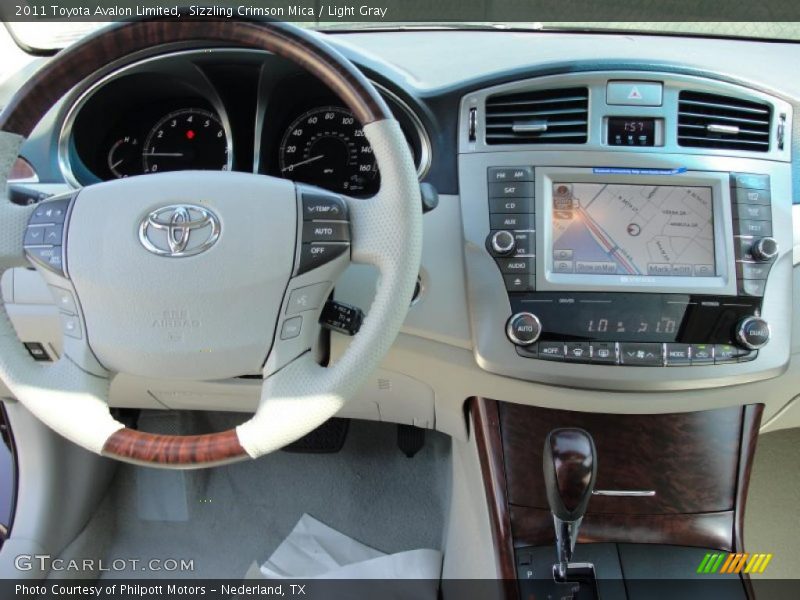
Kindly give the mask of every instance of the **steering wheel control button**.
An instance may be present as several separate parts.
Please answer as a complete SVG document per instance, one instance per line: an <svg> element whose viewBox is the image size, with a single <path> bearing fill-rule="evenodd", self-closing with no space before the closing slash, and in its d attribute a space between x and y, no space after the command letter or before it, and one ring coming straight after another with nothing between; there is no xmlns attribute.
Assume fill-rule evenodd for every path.
<svg viewBox="0 0 800 600"><path fill-rule="evenodd" d="M41 203L34 211L30 219L29 224L51 224L64 223L70 199L60 199Z"/></svg>
<svg viewBox="0 0 800 600"><path fill-rule="evenodd" d="M510 341L516 345L521 346L527 346L535 343L538 339L542 330L541 323L537 316L531 313L524 312L513 315L508 321L506 327L506 334Z"/></svg>
<svg viewBox="0 0 800 600"><path fill-rule="evenodd" d="M44 243L48 245L61 245L63 237L63 224L57 224L55 225L50 225L45 227L44 236Z"/></svg>
<svg viewBox="0 0 800 600"><path fill-rule="evenodd" d="M349 244L345 243L324 242L320 243L302 244L298 273L301 274L318 267L349 251Z"/></svg>
<svg viewBox="0 0 800 600"><path fill-rule="evenodd" d="M334 301L327 301L319 318L319 323L325 328L340 333L351 336L355 335L360 329L364 317L364 313L360 308L343 303Z"/></svg>
<svg viewBox="0 0 800 600"><path fill-rule="evenodd" d="M49 286L54 296L57 306L60 311L68 314L77 315L78 313L77 306L74 297L70 291L54 286Z"/></svg>
<svg viewBox="0 0 800 600"><path fill-rule="evenodd" d="M619 344L619 348L620 364L628 366L662 366L664 362L663 355L663 345L656 343L630 343L624 342Z"/></svg>
<svg viewBox="0 0 800 600"><path fill-rule="evenodd" d="M286 310L286 315L291 315L319 308L323 303L330 287L330 282L322 282L293 290L290 294Z"/></svg>
<svg viewBox="0 0 800 600"><path fill-rule="evenodd" d="M82 330L80 321L78 317L73 315L67 315L62 313L60 316L61 320L63 334L76 339L82 339Z"/></svg>
<svg viewBox="0 0 800 600"><path fill-rule="evenodd" d="M321 219L328 220L347 220L347 209L344 200L336 196L316 193L302 192L303 217L305 221Z"/></svg>
<svg viewBox="0 0 800 600"><path fill-rule="evenodd" d="M50 247L42 246L40 247L26 248L27 255L34 263L59 275L64 275L62 257L62 250L61 246Z"/></svg>
<svg viewBox="0 0 800 600"><path fill-rule="evenodd" d="M759 317L747 317L741 321L737 327L736 334L737 341L745 348L749 350L756 350L762 348L768 343L771 333L769 325L765 320Z"/></svg>
<svg viewBox="0 0 800 600"><path fill-rule="evenodd" d="M319 242L346 242L350 241L350 236L349 223L345 221L307 221L303 223L302 239L304 243Z"/></svg>
<svg viewBox="0 0 800 600"><path fill-rule="evenodd" d="M665 350L666 364L668 366L689 366L691 363L691 358L690 347L688 344L668 343Z"/></svg>
<svg viewBox="0 0 800 600"><path fill-rule="evenodd" d="M281 328L280 337L281 340L287 340L296 338L300 335L302 328L303 316L297 316L285 320Z"/></svg>
<svg viewBox="0 0 800 600"><path fill-rule="evenodd" d="M45 226L29 226L25 233L23 243L24 246L35 246L44 245L45 230L49 227Z"/></svg>

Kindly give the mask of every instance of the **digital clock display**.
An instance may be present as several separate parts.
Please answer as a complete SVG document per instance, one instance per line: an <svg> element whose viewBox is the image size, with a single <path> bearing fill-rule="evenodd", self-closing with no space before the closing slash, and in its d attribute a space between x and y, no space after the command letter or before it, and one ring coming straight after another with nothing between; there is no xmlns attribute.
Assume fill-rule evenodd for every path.
<svg viewBox="0 0 800 600"><path fill-rule="evenodd" d="M609 145L616 146L655 146L656 119L647 118L609 117L608 122L608 135L607 140Z"/></svg>

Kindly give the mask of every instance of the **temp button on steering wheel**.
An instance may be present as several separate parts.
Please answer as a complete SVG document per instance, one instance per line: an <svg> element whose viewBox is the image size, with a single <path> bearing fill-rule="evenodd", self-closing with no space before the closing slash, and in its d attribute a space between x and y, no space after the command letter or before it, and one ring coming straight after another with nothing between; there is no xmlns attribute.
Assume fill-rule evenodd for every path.
<svg viewBox="0 0 800 600"><path fill-rule="evenodd" d="M345 201L340 196L314 191L301 191L303 220L301 235L302 242L299 259L297 274L301 274L326 264L335 258L349 251L350 247L350 225Z"/></svg>

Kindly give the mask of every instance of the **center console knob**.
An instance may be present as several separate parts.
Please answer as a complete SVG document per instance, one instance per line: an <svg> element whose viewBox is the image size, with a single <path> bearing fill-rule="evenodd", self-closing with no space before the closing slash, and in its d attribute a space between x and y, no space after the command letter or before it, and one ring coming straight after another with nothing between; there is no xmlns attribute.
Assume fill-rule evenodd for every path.
<svg viewBox="0 0 800 600"><path fill-rule="evenodd" d="M513 315L508 321L506 327L506 334L510 341L516 345L521 346L529 346L537 341L541 333L542 328L541 323L537 316L531 313L525 312L521 312Z"/></svg>
<svg viewBox="0 0 800 600"><path fill-rule="evenodd" d="M505 230L501 230L494 233L491 238L491 244L492 248L497 254L504 255L510 255L515 249L516 241L513 233Z"/></svg>
<svg viewBox="0 0 800 600"><path fill-rule="evenodd" d="M751 252L754 258L759 261L764 262L770 261L776 257L778 253L778 244L772 237L764 237L755 241L751 249Z"/></svg>
<svg viewBox="0 0 800 600"><path fill-rule="evenodd" d="M736 339L741 345L750 350L756 350L762 348L768 343L770 336L770 328L768 322L759 317L747 317L738 324L736 331Z"/></svg>

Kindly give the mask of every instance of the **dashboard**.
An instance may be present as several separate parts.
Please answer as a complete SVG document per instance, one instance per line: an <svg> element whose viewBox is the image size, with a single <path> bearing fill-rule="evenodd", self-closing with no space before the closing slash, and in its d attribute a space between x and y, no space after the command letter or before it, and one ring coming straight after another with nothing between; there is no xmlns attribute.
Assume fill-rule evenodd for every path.
<svg viewBox="0 0 800 600"><path fill-rule="evenodd" d="M378 86L402 126L422 180L438 189L440 205L424 216L424 248L418 295L390 354L359 400L347 406L351 416L427 424L456 435L464 434L461 408L466 397L479 396L561 409L609 412L675 412L739 405L755 397L764 398L766 428L781 419L800 423L800 404L790 411L800 376L800 327L792 299L800 290L800 235L795 233L800 170L798 160L800 82L786 75L800 57L798 44L636 35L454 31L401 31L325 35ZM380 180L358 125L331 94L302 71L266 53L223 48L175 49L166 55L136 57L126 65L114 65L63 100L22 149L44 185L77 187L98 181L176 169L223 169L279 176L358 196L372 195ZM184 384L119 375L111 386L114 406L252 410L258 403L257 384L246 380ZM15 273L8 308L25 342L41 342L51 357L59 352L57 316L54 334L33 323L32 310L44 294L31 292L31 272ZM336 284L335 299L367 310L375 290L376 272L353 264ZM351 338L333 333L327 350L334 361Z"/></svg>
<svg viewBox="0 0 800 600"><path fill-rule="evenodd" d="M323 84L271 56L250 52L220 50L212 54L186 51L128 65L88 87L70 108L60 133L59 160L64 177L76 186L149 173L182 170L230 170L269 174L360 197L374 195L379 189L380 177L372 151L355 116ZM430 140L417 114L397 95L382 87L383 94L400 123L421 176L425 174L430 160Z"/></svg>

